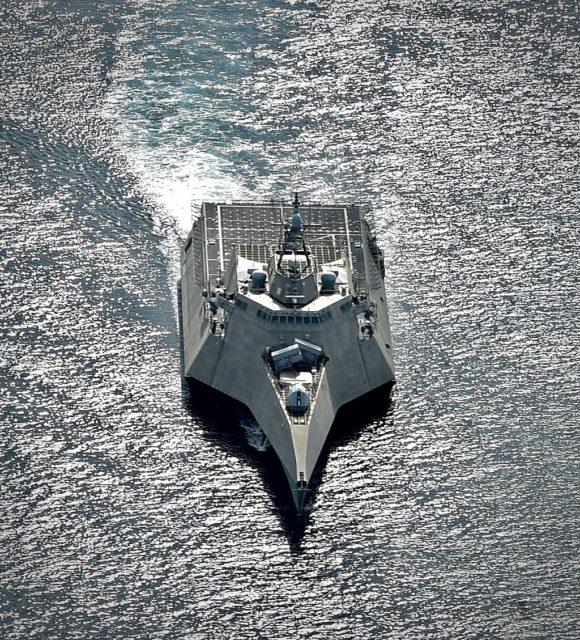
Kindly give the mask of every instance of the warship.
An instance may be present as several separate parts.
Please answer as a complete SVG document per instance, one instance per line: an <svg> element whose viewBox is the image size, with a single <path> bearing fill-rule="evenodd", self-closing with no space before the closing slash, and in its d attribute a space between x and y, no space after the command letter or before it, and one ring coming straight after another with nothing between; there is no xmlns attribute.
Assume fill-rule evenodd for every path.
<svg viewBox="0 0 580 640"><path fill-rule="evenodd" d="M284 470L298 512L304 508L312 475L339 407L375 389L394 383L393 357L384 282L384 259L362 205L303 205L296 194L292 203L204 203L181 253L181 301L184 377L196 379L244 404L249 409L272 446Z"/></svg>

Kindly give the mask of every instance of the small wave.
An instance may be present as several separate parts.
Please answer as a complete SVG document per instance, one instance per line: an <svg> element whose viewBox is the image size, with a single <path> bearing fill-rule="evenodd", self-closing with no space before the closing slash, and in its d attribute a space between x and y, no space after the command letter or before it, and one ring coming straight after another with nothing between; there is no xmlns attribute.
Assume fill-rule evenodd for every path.
<svg viewBox="0 0 580 640"><path fill-rule="evenodd" d="M154 221L160 230L175 222L180 235L189 230L200 203L204 200L242 200L245 194L237 175L236 167L225 157L224 150L199 145L204 138L207 117L193 89L200 86L202 79L191 72L187 78L168 76L162 69L151 69L149 55L161 55L162 45L156 45L145 54L133 45L139 38L131 31L140 29L138 19L135 24L127 23L125 31L120 34L117 43L120 51L119 60L110 73L111 82L103 108L103 116L113 123L118 134L116 142L120 154L126 159L140 186L141 192L150 198L154 211ZM186 52L196 42L184 42L180 44Z"/></svg>
<svg viewBox="0 0 580 640"><path fill-rule="evenodd" d="M262 452L266 451L271 446L265 434L258 423L253 418L247 417L240 417L239 420L245 434L246 439L249 445L256 450Z"/></svg>
<svg viewBox="0 0 580 640"><path fill-rule="evenodd" d="M119 83L106 102L104 115L110 119L114 119L118 135L117 143L119 152L127 159L143 193L150 198L155 208L154 221L160 227L166 226L168 217L176 222L180 231L188 232L201 201L217 199L233 200L243 198L244 190L233 176L234 172L227 162L214 155L196 149L194 144L190 148L173 140L169 134L163 139L151 140L145 135L146 125L133 115L123 115L124 104L131 102L131 90Z"/></svg>

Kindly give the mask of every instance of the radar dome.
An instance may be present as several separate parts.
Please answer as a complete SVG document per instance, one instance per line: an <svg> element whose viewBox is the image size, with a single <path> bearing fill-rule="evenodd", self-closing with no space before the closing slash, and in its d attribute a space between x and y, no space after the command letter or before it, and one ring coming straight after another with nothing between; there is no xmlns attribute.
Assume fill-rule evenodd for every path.
<svg viewBox="0 0 580 640"><path fill-rule="evenodd" d="M251 283L250 285L251 291L255 293L264 292L266 288L266 283L267 275L265 271L258 269L252 272L251 277Z"/></svg>
<svg viewBox="0 0 580 640"><path fill-rule="evenodd" d="M292 215L291 220L291 232L296 233L300 231L302 226L302 219L299 213L296 213Z"/></svg>
<svg viewBox="0 0 580 640"><path fill-rule="evenodd" d="M320 294L325 295L331 294L335 292L336 275L332 272L325 272L321 274L321 287Z"/></svg>
<svg viewBox="0 0 580 640"><path fill-rule="evenodd" d="M288 409L296 413L305 413L309 406L310 400L309 395L304 386L299 384L294 384L290 386L290 391L288 395L287 404Z"/></svg>

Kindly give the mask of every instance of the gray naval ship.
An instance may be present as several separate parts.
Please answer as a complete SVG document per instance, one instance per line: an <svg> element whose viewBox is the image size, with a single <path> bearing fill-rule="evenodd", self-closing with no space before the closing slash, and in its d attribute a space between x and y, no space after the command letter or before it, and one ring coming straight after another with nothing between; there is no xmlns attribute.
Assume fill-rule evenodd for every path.
<svg viewBox="0 0 580 640"><path fill-rule="evenodd" d="M303 508L312 474L339 407L377 388L394 382L393 357L384 282L384 260L360 206L301 206L296 193L294 203L204 203L183 248L181 259L181 304L185 376L199 380L247 406L271 443L284 469L298 511Z"/></svg>

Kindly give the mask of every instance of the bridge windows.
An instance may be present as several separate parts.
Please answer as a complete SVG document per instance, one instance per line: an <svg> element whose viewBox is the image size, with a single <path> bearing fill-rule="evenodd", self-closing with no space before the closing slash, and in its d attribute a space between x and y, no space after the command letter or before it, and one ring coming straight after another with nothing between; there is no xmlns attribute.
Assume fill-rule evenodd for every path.
<svg viewBox="0 0 580 640"><path fill-rule="evenodd" d="M241 310L245 311L247 308L247 303L243 301L238 298L236 298L235 301L235 306L240 308Z"/></svg>
<svg viewBox="0 0 580 640"><path fill-rule="evenodd" d="M315 325L323 323L331 319L332 316L330 311L324 311L319 313L303 314L291 314L268 312L261 308L256 310L256 316L262 320L276 324L307 325ZM246 303L236 300L236 305L244 309L247 307Z"/></svg>

